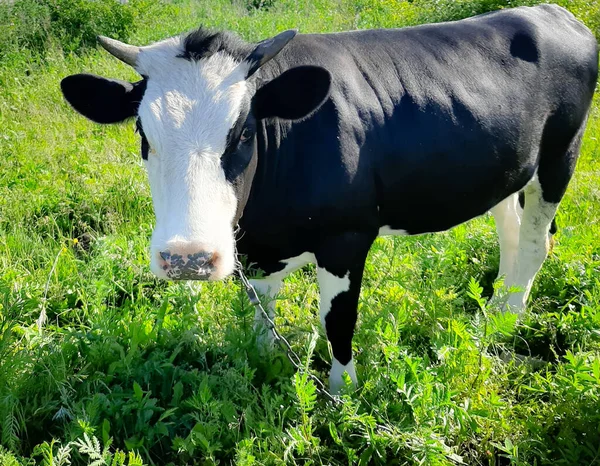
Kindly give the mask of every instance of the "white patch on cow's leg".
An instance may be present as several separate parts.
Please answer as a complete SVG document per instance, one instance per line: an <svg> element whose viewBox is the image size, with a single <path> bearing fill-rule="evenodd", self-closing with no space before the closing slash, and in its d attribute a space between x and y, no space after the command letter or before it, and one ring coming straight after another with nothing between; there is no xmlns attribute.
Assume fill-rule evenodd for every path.
<svg viewBox="0 0 600 466"><path fill-rule="evenodd" d="M320 291L320 317L321 323L326 333L327 333L326 317L330 312L333 300L342 293L347 292L350 288L349 272L341 278L329 272L325 268L317 267L317 275ZM333 393L338 393L343 385L343 380L342 375L344 371L348 372L353 382L356 383L356 376L352 359L348 364L344 365L338 361L334 356L329 378L330 388Z"/></svg>
<svg viewBox="0 0 600 466"><path fill-rule="evenodd" d="M273 317L274 319L276 306L276 297L282 285L282 278L278 277L268 277L264 279L250 279L250 282L258 294L262 305L272 321ZM255 310L254 329L257 334L257 343L261 346L270 348L273 344L274 338L272 331L270 330L267 322L260 309L256 308Z"/></svg>
<svg viewBox="0 0 600 466"><path fill-rule="evenodd" d="M282 270L262 278L249 280L257 292L263 306L271 319L275 316L277 294L278 294L282 286L284 278L289 274L309 263L315 262L315 256L311 253L306 252L298 256L280 261L285 264ZM257 340L260 345L267 347L272 347L274 339L273 333L269 328L265 319L261 311L257 308L255 312L254 330L259 334Z"/></svg>
<svg viewBox="0 0 600 466"><path fill-rule="evenodd" d="M497 278L504 277L504 283L507 288L514 284L519 242L519 235L521 222L520 213L520 208L518 200L518 193L515 193L505 199L491 209L491 212L495 220L500 248L500 264Z"/></svg>
<svg viewBox="0 0 600 466"><path fill-rule="evenodd" d="M348 373L351 380L354 385L357 385L357 378L356 374L353 359L348 364L344 365L342 364L334 357L332 361L332 365L329 378L330 388L331 393L338 394L344 386L343 377L344 372Z"/></svg>
<svg viewBox="0 0 600 466"><path fill-rule="evenodd" d="M515 280L514 285L523 291L513 293L509 298L508 303L511 309L519 313L523 311L535 277L546 257L549 249L549 230L558 206L558 204L543 201L541 186L536 176L525 188L525 204L521 223Z"/></svg>
<svg viewBox="0 0 600 466"><path fill-rule="evenodd" d="M335 276L323 268L317 266L317 275L320 291L320 315L321 323L325 330L325 319L331 308L331 304L334 298L341 293L349 290L350 282L348 273L342 278Z"/></svg>

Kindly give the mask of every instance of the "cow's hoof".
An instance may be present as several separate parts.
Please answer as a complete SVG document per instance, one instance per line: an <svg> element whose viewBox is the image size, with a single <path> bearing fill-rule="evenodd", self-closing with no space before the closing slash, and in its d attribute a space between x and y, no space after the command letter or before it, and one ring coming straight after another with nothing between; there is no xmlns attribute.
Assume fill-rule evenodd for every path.
<svg viewBox="0 0 600 466"><path fill-rule="evenodd" d="M523 301L523 292L509 292L506 288L502 287L495 292L493 296L489 300L487 306L488 310L503 312L509 312L516 314L520 317L525 311L526 306Z"/></svg>
<svg viewBox="0 0 600 466"><path fill-rule="evenodd" d="M353 387L357 387L357 378L353 360L350 360L349 364L343 365L334 358L332 364L329 380L330 393L333 395L338 395L348 386Z"/></svg>

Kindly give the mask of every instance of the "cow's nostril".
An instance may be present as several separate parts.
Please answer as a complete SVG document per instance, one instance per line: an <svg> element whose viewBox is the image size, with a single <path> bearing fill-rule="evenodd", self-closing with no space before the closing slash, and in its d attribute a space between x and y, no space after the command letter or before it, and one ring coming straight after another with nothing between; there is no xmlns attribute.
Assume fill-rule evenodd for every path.
<svg viewBox="0 0 600 466"><path fill-rule="evenodd" d="M210 263L213 256L213 253L205 252L197 252L199 253L192 254L188 254L187 259L188 257L188 261L190 261L194 264L201 266Z"/></svg>

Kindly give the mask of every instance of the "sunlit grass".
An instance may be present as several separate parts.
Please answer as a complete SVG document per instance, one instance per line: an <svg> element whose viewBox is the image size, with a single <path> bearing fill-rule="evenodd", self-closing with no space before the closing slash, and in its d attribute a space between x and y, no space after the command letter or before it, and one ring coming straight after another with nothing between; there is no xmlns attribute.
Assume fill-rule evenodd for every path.
<svg viewBox="0 0 600 466"><path fill-rule="evenodd" d="M136 79L134 72L96 49L65 57L57 48L42 63L17 61L0 68L0 374L0 464L29 464L27 459L58 465L69 455L73 464L101 463L220 464L456 464L461 457L465 464L591 464L599 458L600 390L600 110L593 108L577 172L559 211L557 241L535 284L529 312L521 322L486 307L499 259L493 220L488 215L439 235L377 239L367 262L354 347L360 387L347 395L344 406L336 409L313 395L312 386L296 374L281 351L258 352L252 330L253 312L235 280L212 284L171 284L155 280L148 270L148 241L153 222L151 199L132 126L96 126L77 115L63 102L58 84L69 73L90 72L123 79ZM419 1L281 0L268 9L253 10L244 3L213 0L202 2L136 2L142 14L130 41L141 45L202 24L233 29L252 41L287 28L297 27L301 32L334 31L358 27L401 26L463 14L467 8L489 9L499 2L457 2L452 6ZM287 279L278 302L277 325L305 359L315 331L320 331L314 269L309 267ZM310 368L325 381L331 355L323 337L317 342ZM504 363L504 354L515 353L535 359ZM138 451L141 458L121 458L122 451ZM48 317L42 328L37 325L42 311Z"/></svg>

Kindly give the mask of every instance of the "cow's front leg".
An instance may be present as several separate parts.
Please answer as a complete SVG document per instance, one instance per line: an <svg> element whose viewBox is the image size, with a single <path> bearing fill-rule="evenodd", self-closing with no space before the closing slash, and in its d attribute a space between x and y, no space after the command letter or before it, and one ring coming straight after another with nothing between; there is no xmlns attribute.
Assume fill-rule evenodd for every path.
<svg viewBox="0 0 600 466"><path fill-rule="evenodd" d="M260 278L249 279L258 294L262 305L272 321L275 316L276 304L277 296L282 286L285 277L309 263L314 262L314 254L306 252L298 256L284 259L276 263L257 264L258 268L264 270L275 270ZM274 339L273 333L269 327L265 317L258 307L255 311L255 317L254 328L257 334L257 343L263 346L272 347Z"/></svg>
<svg viewBox="0 0 600 466"><path fill-rule="evenodd" d="M343 375L346 371L353 383L357 384L357 379L352 356L352 340L357 317L357 309L364 266L367 254L375 236L362 233L345 233L322 241L316 253L317 265L317 275L320 291L320 318L331 346L333 355L332 365L329 379L330 389L333 393L338 393L343 386Z"/></svg>

